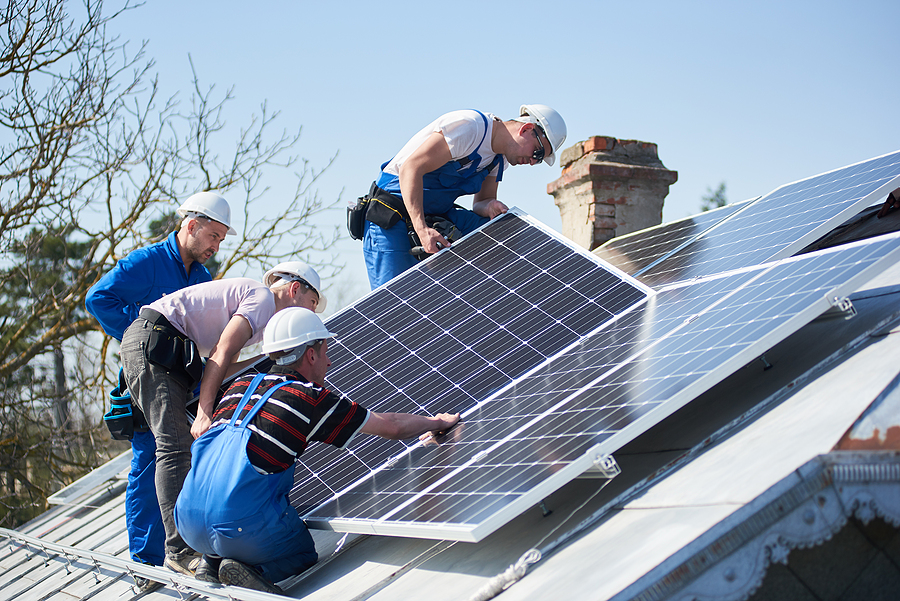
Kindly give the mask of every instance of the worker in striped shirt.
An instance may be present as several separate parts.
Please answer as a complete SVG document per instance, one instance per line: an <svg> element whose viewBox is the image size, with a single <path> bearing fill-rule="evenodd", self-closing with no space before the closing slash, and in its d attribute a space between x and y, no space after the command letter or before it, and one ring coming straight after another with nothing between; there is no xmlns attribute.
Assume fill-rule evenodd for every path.
<svg viewBox="0 0 900 601"><path fill-rule="evenodd" d="M345 448L359 432L398 440L446 430L459 422L459 414L439 414L433 417L401 413L375 413L326 389L323 384L330 362L327 355L328 339L333 336L314 312L296 306L276 313L265 329L263 349L277 364L266 374L247 374L237 379L222 397L213 416L213 426L193 444L193 463L175 507L175 519L179 533L192 548L204 553L195 577L208 582L219 582L278 594L281 590L274 584L306 569L318 561L313 539L287 497L293 483L293 463L313 440Z"/></svg>

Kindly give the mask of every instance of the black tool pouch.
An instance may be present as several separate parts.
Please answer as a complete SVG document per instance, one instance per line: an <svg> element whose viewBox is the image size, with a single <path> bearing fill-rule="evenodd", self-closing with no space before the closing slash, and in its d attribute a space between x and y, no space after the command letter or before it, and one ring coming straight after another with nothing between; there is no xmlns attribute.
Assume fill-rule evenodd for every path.
<svg viewBox="0 0 900 601"><path fill-rule="evenodd" d="M112 438L116 440L132 440L134 433L133 417L130 397L126 401L118 403L114 401L110 403L111 408L103 417L105 423L109 431Z"/></svg>
<svg viewBox="0 0 900 601"><path fill-rule="evenodd" d="M379 188L373 183L370 189L368 207L365 216L366 220L385 229L389 229L395 225L401 220L407 220L405 207L402 198L398 197Z"/></svg>
<svg viewBox="0 0 900 601"><path fill-rule="evenodd" d="M173 330L153 324L149 338L147 349L147 357L148 361L167 370L169 374L181 380L187 388L193 389L202 375L202 360L194 342L176 334Z"/></svg>
<svg viewBox="0 0 900 601"><path fill-rule="evenodd" d="M183 364L183 357L184 339L173 334L168 328L164 328L157 325L152 325L147 347L147 359L152 363L169 371L176 370L181 371Z"/></svg>
<svg viewBox="0 0 900 601"><path fill-rule="evenodd" d="M185 339L183 348L184 366L184 371L188 377L193 382L192 386L195 386L202 379L204 365L198 349L193 340Z"/></svg>
<svg viewBox="0 0 900 601"><path fill-rule="evenodd" d="M368 209L369 197L367 196L359 197L355 205L348 206L347 211L347 227L352 239L357 240L362 240L364 232L364 223L366 219L366 213Z"/></svg>

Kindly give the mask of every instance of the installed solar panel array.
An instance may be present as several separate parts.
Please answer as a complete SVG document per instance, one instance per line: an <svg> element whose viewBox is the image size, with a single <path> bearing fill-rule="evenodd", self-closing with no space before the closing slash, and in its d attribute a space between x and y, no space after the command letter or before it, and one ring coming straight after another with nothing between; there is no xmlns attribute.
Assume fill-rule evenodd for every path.
<svg viewBox="0 0 900 601"><path fill-rule="evenodd" d="M344 530L477 541L590 466L594 459L614 451L830 307L826 296L842 295L900 256L900 245L896 236L887 240L791 260L693 284L665 289L653 298L465 414L463 428L439 447L422 447L305 517L316 525Z"/></svg>
<svg viewBox="0 0 900 601"><path fill-rule="evenodd" d="M716 219L693 241L683 235L643 265L646 272L671 264L649 279L660 287L655 294L598 263L522 215L508 214L380 289L327 322L339 334L329 353L334 363L328 385L374 410L424 412L463 411L463 423L438 446L410 446L362 436L348 455L321 445L310 448L299 466L292 500L311 525L345 531L477 541L508 521L787 336L827 309L831 299L843 295L900 257L900 242L895 235L764 265L753 265L754 257L768 257L794 247L789 235L816 236L822 212L832 214L832 224L860 202L882 192L900 173L895 154L892 159L868 161L852 187L845 171L791 185L776 191L778 196L826 202L810 225L791 219L797 203L787 204L771 239L756 241L765 250L722 253L723 243L697 245L698 240L718 241L724 232L758 231L745 218L729 230L726 225L776 193ZM730 264L742 269L710 276L705 270ZM773 200L753 214L774 218ZM704 258L700 267L683 258L688 256ZM683 276L690 273L708 276L686 282ZM809 189L837 191L808 196Z"/></svg>
<svg viewBox="0 0 900 601"><path fill-rule="evenodd" d="M687 245L713 226L728 218L737 211L747 206L750 200L715 209L673 222L667 223L627 235L616 237L594 251L596 255L628 274L637 277L646 270Z"/></svg>
<svg viewBox="0 0 900 601"><path fill-rule="evenodd" d="M889 192L900 184L900 151L783 186L755 201L699 234L691 243L639 273L638 278L654 287L772 261L794 254L864 208L883 200Z"/></svg>

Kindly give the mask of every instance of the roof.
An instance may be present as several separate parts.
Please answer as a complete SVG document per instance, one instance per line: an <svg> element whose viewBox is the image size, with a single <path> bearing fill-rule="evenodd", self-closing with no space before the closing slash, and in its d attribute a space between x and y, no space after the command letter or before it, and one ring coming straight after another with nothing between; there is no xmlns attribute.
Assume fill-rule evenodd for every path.
<svg viewBox="0 0 900 601"><path fill-rule="evenodd" d="M558 596L563 582L568 596L601 599L689 599L702 593L719 598L744 599L756 589L773 562L791 555L793 548L821 544L853 516L857 519L878 515L895 526L900 524L900 459L895 445L870 445L847 452L848 440L888 441L887 432L900 425L896 409L900 350L900 267L895 266L850 296L857 315L829 314L809 324L615 453L622 473L611 480L583 477L570 483L478 543L312 532L321 557L318 566L282 584L290 596L314 601L336 599L407 599L425 591L432 600L486 598L500 591L505 580L522 577L501 594L502 600ZM13 542L0 553L0 599L118 599L129 594L128 569L166 576L169 586L143 597L149 601L179 597L178 588L214 598L259 599L266 594L205 584L128 562L123 503L125 487L120 475L92 486L87 495L54 508L18 530L30 540L27 548ZM56 549L34 552L40 543L64 545L87 556L67 559ZM522 559L519 570L507 570Z"/></svg>

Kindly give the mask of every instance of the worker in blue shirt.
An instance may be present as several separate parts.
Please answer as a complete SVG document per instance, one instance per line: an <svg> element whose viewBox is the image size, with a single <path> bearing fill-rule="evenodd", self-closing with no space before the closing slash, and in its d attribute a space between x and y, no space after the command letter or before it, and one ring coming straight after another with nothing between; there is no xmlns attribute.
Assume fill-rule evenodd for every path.
<svg viewBox="0 0 900 601"><path fill-rule="evenodd" d="M363 251L371 287L376 288L414 265L418 259L450 246L450 231L458 237L470 233L488 221L507 211L508 207L497 199L498 185L507 166L524 164L535 165L543 162L552 166L567 134L566 124L557 111L541 103L520 106L520 116L504 122L492 114L474 110L460 110L443 115L421 130L389 161L382 165L381 173L370 189L367 199L363 237ZM472 210L455 206L456 199L473 194Z"/></svg>
<svg viewBox="0 0 900 601"><path fill-rule="evenodd" d="M236 235L235 230L230 225L231 211L226 199L215 192L200 192L189 197L176 212L183 220L178 231L171 233L166 240L135 250L122 259L89 290L86 299L86 308L98 321L107 334L121 342L125 330L139 315L140 309L170 293L195 284L211 281L211 275L203 265L218 249L226 234ZM129 549L133 560L154 565L165 565L164 541L165 537L155 485L155 439L135 406L135 429L131 440L133 455L126 491L126 522L129 539ZM141 591L155 588L155 581L135 577Z"/></svg>

